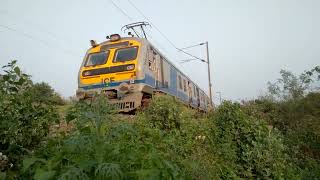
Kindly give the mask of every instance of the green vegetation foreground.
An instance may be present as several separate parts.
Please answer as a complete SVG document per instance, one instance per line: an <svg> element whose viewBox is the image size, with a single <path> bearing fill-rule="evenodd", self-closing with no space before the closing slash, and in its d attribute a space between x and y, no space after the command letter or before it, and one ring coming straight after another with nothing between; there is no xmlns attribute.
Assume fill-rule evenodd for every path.
<svg viewBox="0 0 320 180"><path fill-rule="evenodd" d="M320 177L320 93L316 90L310 90L309 85L314 81L318 81L319 77L313 78L319 71L318 67L297 78L289 72L282 71L282 81L270 85L270 96L265 97L252 101L240 103L225 102L215 110L207 114L202 114L187 108L173 98L168 96L154 97L152 102L148 108L140 112L135 117L119 115L103 96L98 96L90 102L69 102L68 107L63 113L58 111L65 102L46 83L33 83L28 75L22 74L14 61L5 66L5 74L0 76L0 179L254 179L258 178L269 179L316 179ZM57 130L51 127L61 127L63 123L68 123L68 129Z"/></svg>

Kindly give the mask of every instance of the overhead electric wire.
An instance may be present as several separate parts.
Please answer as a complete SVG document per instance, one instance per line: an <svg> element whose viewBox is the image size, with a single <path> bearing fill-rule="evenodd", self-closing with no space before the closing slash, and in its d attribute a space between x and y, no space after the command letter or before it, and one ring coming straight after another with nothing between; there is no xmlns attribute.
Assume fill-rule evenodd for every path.
<svg viewBox="0 0 320 180"><path fill-rule="evenodd" d="M44 45L49 47L51 45L47 44L47 42L37 38L22 31L20 31L5 25L1 25L0 23L0 27L1 27L10 31L12 31L21 35L30 39L40 42Z"/></svg>
<svg viewBox="0 0 320 180"><path fill-rule="evenodd" d="M159 44L159 42L155 40L156 39L152 37L151 34L150 34L146 32L144 33L146 33L149 38L150 36L150 39L154 42L152 43L158 44L156 45L166 53L169 54L171 54L164 48L163 47L161 44L160 42Z"/></svg>
<svg viewBox="0 0 320 180"><path fill-rule="evenodd" d="M181 60L180 63L181 64L185 63L196 60L198 59L184 59L186 60Z"/></svg>
<svg viewBox="0 0 320 180"><path fill-rule="evenodd" d="M18 30L13 28L6 25L0 24L0 28L1 27L10 31L14 32L23 36L32 40L37 41L41 43L47 47L52 48L52 45L46 41L43 40L29 34L23 31ZM66 53L70 54L75 55L72 51L66 50L65 49L60 47L55 47L58 48L62 50Z"/></svg>
<svg viewBox="0 0 320 180"><path fill-rule="evenodd" d="M130 16L119 6L112 0L109 1L114 5L112 6L114 6L125 16L131 21L133 20L131 16Z"/></svg>
<svg viewBox="0 0 320 180"><path fill-rule="evenodd" d="M31 25L36 29L41 32L47 34L53 38L54 39L58 41L63 41L63 43L69 43L73 41L64 37L65 38L61 38L53 32L51 31L49 31L41 26L35 23L30 21L25 18L23 18L13 13L6 10L0 10L0 14L4 14L8 16L17 20L19 20L26 24L30 26Z"/></svg>
<svg viewBox="0 0 320 180"><path fill-rule="evenodd" d="M179 48L182 50L191 48L204 45L206 43L201 43L197 44L194 45L190 46L188 46L183 48Z"/></svg>
<svg viewBox="0 0 320 180"><path fill-rule="evenodd" d="M168 41L171 46L172 46L180 52L184 52L183 53L188 55L192 57L200 60L202 61L204 60L191 54L177 47L163 32L153 23L152 22L149 18L145 15L144 14L131 0L127 0L131 5L135 9L139 12L139 14L145 18L163 37L164 38Z"/></svg>
<svg viewBox="0 0 320 180"><path fill-rule="evenodd" d="M135 9L139 12L139 14L145 18L160 34L175 48L177 48L174 44L165 34L161 32L159 28L154 24L152 22L149 18L145 15L144 14L131 0L127 0L134 8Z"/></svg>
<svg viewBox="0 0 320 180"><path fill-rule="evenodd" d="M57 41L60 41L60 43L67 44L68 44L73 41L72 40L64 38L60 38L58 35L51 31L49 31L45 28L25 18L20 17L13 13L6 10L0 10L0 14L2 14L15 19L18 20L22 21L25 24L29 26L33 26L33 28L42 33L46 34L50 36ZM56 46L56 47L47 41L44 40L36 37L25 32L20 30L15 29L6 25L1 25L0 23L0 27L16 33L32 40L37 41L41 43L47 47L52 48L58 48L65 52L66 53L74 55L78 54L70 50L64 49L66 48L59 46L61 47Z"/></svg>

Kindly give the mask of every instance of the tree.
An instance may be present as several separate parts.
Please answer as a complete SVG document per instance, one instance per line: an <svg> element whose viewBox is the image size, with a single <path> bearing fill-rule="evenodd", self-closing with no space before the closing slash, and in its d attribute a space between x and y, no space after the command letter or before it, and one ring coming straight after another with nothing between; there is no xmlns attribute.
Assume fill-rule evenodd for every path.
<svg viewBox="0 0 320 180"><path fill-rule="evenodd" d="M271 97L275 98L273 99L284 100L297 99L301 98L305 95L312 90L311 88L313 84L314 83L320 80L320 66L316 66L316 67L309 71L307 71L303 73L298 76L294 75L293 73L289 71L283 70L280 71L281 77L282 78L278 79L275 83L268 82L268 89L270 93ZM314 88L318 90L318 87Z"/></svg>

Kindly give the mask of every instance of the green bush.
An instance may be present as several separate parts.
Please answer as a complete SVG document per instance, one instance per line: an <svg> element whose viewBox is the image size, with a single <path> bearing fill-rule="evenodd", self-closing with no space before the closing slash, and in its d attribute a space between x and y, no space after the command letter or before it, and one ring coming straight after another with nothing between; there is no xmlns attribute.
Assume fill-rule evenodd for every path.
<svg viewBox="0 0 320 180"><path fill-rule="evenodd" d="M160 124L155 125L153 120L149 120L151 110L147 109L143 113L136 115L134 121L127 119L121 115L116 114L113 108L104 96L98 96L91 102L78 102L75 106L70 108L67 117L68 120L76 125L76 129L71 135L61 139L54 139L43 148L30 157L24 160L25 168L24 177L40 177L44 175L54 178L67 179L73 177L77 177L81 179L195 179L210 179L214 178L217 171L215 168L213 151L209 151L210 147L206 139L195 139L199 135L206 135L206 119L200 120L204 122L193 122L185 118L190 117L190 112L185 112L180 103L174 101L174 100L164 96L156 99L149 108L153 108L158 105L164 102L177 105L181 107L179 123L179 128L164 129ZM153 114L153 117L162 116L162 114ZM162 108L170 109L174 106L166 106ZM171 111L162 109L161 111Z"/></svg>
<svg viewBox="0 0 320 180"><path fill-rule="evenodd" d="M283 79L272 85L273 94L267 97L239 104L226 101L218 109L205 114L189 109L174 98L169 96L154 96L149 107L133 116L118 114L106 97L99 95L88 101L73 102L61 108L66 109L65 119L74 128L70 133L48 136L50 124L59 119L55 106L65 104L62 99L47 83L39 83L33 84L28 75L22 73L14 61L4 67L5 74L0 76L0 179L156 179L317 179L320 175L319 151L320 147L319 136L320 129L319 120L320 99L319 92L310 92L306 90L314 79L310 78L320 71L317 67L298 78L287 72L282 71Z"/></svg>
<svg viewBox="0 0 320 180"><path fill-rule="evenodd" d="M158 130L143 128L136 124L121 122L117 122L115 118L119 116L115 114L112 106L108 104L107 98L102 96L98 96L90 102L78 102L68 113L67 119L72 120L76 124L77 130L70 136L60 141L55 142L59 144L48 144L44 151L40 152L37 156L25 159L26 168L25 175L30 174L36 177L44 175L49 175L54 178L67 179L77 177L81 179L114 179L132 178L136 179L147 178L173 178L179 175L179 169L176 164L170 161L166 154L156 149L154 144L155 140L163 141L162 138L163 134Z"/></svg>
<svg viewBox="0 0 320 180"><path fill-rule="evenodd" d="M16 61L12 61L7 65L3 67L5 74L1 75L0 82L0 152L7 157L7 163L3 163L0 159L0 170L7 173L7 178L14 178L16 173L21 169L21 158L25 155L29 154L45 140L47 135L49 132L49 125L58 120L58 115L55 109L52 105L39 102L32 95L32 89L33 85L28 75L22 73L16 63Z"/></svg>
<svg viewBox="0 0 320 180"><path fill-rule="evenodd" d="M277 178L286 177L284 173L287 165L285 151L285 147L282 141L282 136L267 127L265 122L261 120L252 118L244 113L238 103L224 102L218 109L214 116L212 117L212 121L215 125L216 129L212 130L211 134L216 151L222 158L219 163L223 166L220 176L222 178L243 178L247 179L254 178L262 179L269 178Z"/></svg>
<svg viewBox="0 0 320 180"><path fill-rule="evenodd" d="M294 165L293 172L301 178L305 179L315 179L320 176L320 102L320 94L318 90L319 88L317 83L320 79L320 67L318 66L304 73L297 77L291 73L286 71L281 72L281 78L269 88L271 94L256 100L243 103L242 108L247 115L260 119L265 119L271 127L278 129L281 132L288 156L288 161Z"/></svg>
<svg viewBox="0 0 320 180"><path fill-rule="evenodd" d="M28 91L28 93L29 97L35 101L35 102L52 105L63 105L67 104L65 102L60 95L56 93L52 87L48 84L43 82L39 83L36 83L32 85Z"/></svg>
<svg viewBox="0 0 320 180"><path fill-rule="evenodd" d="M161 95L162 96L155 96L152 101L148 108L146 110L146 118L154 125L152 126L158 127L164 130L169 130L176 129L180 128L180 126L182 118L182 113L181 115L182 110L181 103L177 102L173 97Z"/></svg>

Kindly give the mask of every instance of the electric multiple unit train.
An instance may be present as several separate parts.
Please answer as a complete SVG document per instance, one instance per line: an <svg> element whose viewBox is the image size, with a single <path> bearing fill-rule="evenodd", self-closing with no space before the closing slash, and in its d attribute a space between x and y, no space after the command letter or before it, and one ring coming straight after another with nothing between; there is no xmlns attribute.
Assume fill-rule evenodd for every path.
<svg viewBox="0 0 320 180"><path fill-rule="evenodd" d="M148 104L152 96L158 93L168 94L177 98L186 104L192 107L206 112L211 106L209 98L191 79L184 74L161 54L147 39L135 37L121 37L117 34L112 34L107 41L97 44L91 40L92 47L86 53L79 71L78 80L78 89L76 94L79 99L91 98L96 93L102 93L106 95L112 104L116 105L120 112L129 112Z"/></svg>

